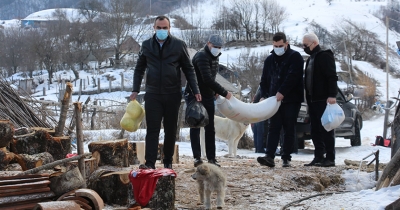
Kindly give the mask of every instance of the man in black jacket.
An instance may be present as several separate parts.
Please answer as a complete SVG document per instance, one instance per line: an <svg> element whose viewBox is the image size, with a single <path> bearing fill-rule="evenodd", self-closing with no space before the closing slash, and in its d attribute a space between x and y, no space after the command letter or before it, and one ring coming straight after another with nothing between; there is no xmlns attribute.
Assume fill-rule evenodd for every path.
<svg viewBox="0 0 400 210"><path fill-rule="evenodd" d="M205 131L205 141L206 155L209 163L211 163L220 166L215 159L216 154L215 143L215 137L214 116L215 112L214 99L218 94L230 99L232 94L224 89L222 86L215 81L219 66L219 57L221 54L221 48L223 45L223 40L221 36L215 34L210 36L209 40L205 46L195 54L192 60L195 70L202 99L202 103L207 111L209 118L209 124L204 127ZM200 136L200 128L190 128L190 133L191 145L194 158L195 158L194 165L196 167L202 163L201 157ZM193 90L188 84L185 90L185 98L187 105L194 99Z"/></svg>
<svg viewBox="0 0 400 210"><path fill-rule="evenodd" d="M337 82L338 78L333 53L331 50L322 50L320 46L318 37L313 33L308 33L303 38L303 47L305 52L310 55L306 63L305 72L305 82L306 98L310 113L311 127L311 134L313 143L315 148L314 153L314 159L309 164L305 164L305 166L319 166L328 167L335 166L335 145L334 130L327 132L322 125L321 118L325 110L327 103L332 104L336 103L336 96L338 92ZM326 151L326 158L324 158L324 154Z"/></svg>
<svg viewBox="0 0 400 210"><path fill-rule="evenodd" d="M168 17L164 16L158 16L155 21L154 25L155 35L151 38L143 42L139 53L139 57L136 65L133 80L133 90L130 99L135 100L140 90L141 82L146 71L146 92L144 97L145 103L147 130L146 136L145 157L146 163L139 168L150 168L155 169L155 164L157 157L159 135L161 127L161 122L163 122L165 136L163 149L164 155L163 163L165 168L172 168L172 157L174 153L175 142L179 109L182 97L181 78L180 74L181 68L185 75L197 101L201 101L201 99L193 66L190 59L185 42L175 37L170 34L170 21Z"/></svg>
<svg viewBox="0 0 400 210"><path fill-rule="evenodd" d="M283 161L282 167L290 167L291 153L293 152L295 139L295 127L297 120L298 113L300 109L301 104L304 100L303 77L303 67L304 61L300 53L291 49L286 39L286 34L279 32L273 36L273 49L272 54L267 57L265 61L260 85L261 89L261 94L263 98L275 96L277 101L281 101L281 104L276 114L269 119L268 140L267 138L266 155L263 157L258 157L257 160L261 165L265 165L271 167L275 166L274 160L276 151L280 138L281 129L283 129L283 142L282 147L283 151L281 158Z"/></svg>

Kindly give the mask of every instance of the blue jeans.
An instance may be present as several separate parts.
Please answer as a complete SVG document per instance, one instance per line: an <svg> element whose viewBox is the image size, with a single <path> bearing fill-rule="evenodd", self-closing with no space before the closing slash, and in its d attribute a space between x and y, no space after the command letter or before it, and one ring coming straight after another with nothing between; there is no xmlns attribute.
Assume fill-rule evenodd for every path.
<svg viewBox="0 0 400 210"><path fill-rule="evenodd" d="M255 153L265 153L265 146L263 142L264 130L264 125L265 121L260 121L262 122L254 123L252 127L253 133L254 145L255 149Z"/></svg>

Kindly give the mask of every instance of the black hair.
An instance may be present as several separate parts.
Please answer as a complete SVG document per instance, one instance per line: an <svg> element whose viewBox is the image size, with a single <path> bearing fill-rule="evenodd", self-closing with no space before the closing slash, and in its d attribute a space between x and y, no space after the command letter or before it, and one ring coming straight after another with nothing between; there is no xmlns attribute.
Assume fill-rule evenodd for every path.
<svg viewBox="0 0 400 210"><path fill-rule="evenodd" d="M154 26L157 20L164 20L164 19L168 20L169 24L169 28L170 26L170 20L167 16L162 15L158 16L157 16L154 22Z"/></svg>
<svg viewBox="0 0 400 210"><path fill-rule="evenodd" d="M276 33L275 33L273 37L273 41L277 42L281 40L283 40L284 44L285 43L287 42L286 37L286 35L282 32L278 32Z"/></svg>

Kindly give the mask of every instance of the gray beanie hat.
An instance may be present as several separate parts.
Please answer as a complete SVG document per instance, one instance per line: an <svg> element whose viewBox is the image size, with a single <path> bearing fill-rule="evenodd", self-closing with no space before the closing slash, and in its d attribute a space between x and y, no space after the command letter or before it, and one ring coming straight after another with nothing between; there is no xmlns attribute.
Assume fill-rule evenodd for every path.
<svg viewBox="0 0 400 210"><path fill-rule="evenodd" d="M209 39L209 41L212 45L213 43L213 46L218 47L222 47L224 44L223 38L220 35L216 34L212 34Z"/></svg>

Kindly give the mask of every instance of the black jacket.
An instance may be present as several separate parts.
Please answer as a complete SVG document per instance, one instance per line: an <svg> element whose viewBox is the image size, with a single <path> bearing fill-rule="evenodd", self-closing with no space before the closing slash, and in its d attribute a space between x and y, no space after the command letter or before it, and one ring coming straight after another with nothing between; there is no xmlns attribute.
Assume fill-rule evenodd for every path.
<svg viewBox="0 0 400 210"><path fill-rule="evenodd" d="M265 98L269 97L274 96L279 92L284 96L282 103L293 102L304 102L303 71L303 67L304 61L302 57L299 52L290 49L290 45L288 45L287 49L282 56L277 56L274 51L271 51L272 54L267 57L264 63L263 71L260 84L261 96Z"/></svg>
<svg viewBox="0 0 400 210"><path fill-rule="evenodd" d="M207 45L198 51L193 58L192 62L194 66L199 87L202 96L214 96L216 93L225 97L227 96L227 92L220 84L215 81L218 72L219 66L219 58L220 54L217 56L213 56L210 51ZM190 93L190 88L187 84L186 88L186 92Z"/></svg>
<svg viewBox="0 0 400 210"><path fill-rule="evenodd" d="M146 93L166 94L179 93L182 91L181 82L181 69L186 77L188 82L193 90L194 94L198 94L199 91L193 66L190 59L185 42L177 38L170 35L168 37L161 47L155 36L143 42L140 51L133 78L133 92L139 92L144 73L146 71Z"/></svg>
<svg viewBox="0 0 400 210"><path fill-rule="evenodd" d="M336 71L335 61L333 53L331 50L321 50L319 45L313 49L312 53L308 59L306 63L306 69L311 65L311 86L312 86L311 90L306 90L306 96L310 97L311 101L326 101L328 97L336 98L337 92L338 94L337 85L338 77ZM307 69L305 72L305 78L308 78Z"/></svg>

